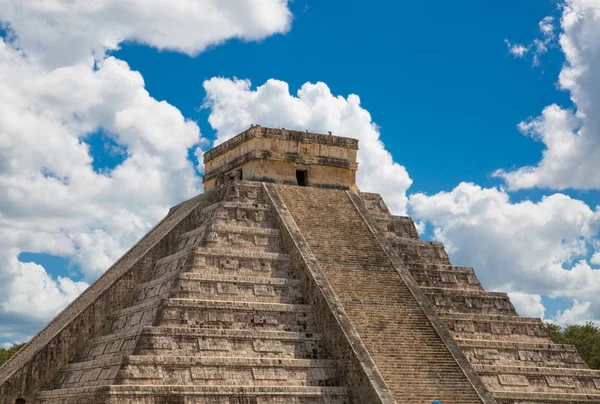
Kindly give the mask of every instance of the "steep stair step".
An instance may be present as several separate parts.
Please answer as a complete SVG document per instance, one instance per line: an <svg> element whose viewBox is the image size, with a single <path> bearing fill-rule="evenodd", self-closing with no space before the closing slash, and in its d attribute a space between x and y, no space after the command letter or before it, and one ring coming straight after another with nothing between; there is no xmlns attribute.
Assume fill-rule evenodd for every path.
<svg viewBox="0 0 600 404"><path fill-rule="evenodd" d="M203 239L208 233L245 235L250 235L260 237L278 237L280 233L280 229L273 227L254 227L242 226L235 222L230 224L208 222L190 231L180 235L177 249L180 250L186 247L198 246Z"/></svg>
<svg viewBox="0 0 600 404"><path fill-rule="evenodd" d="M248 249L253 251L278 252L281 250L280 234L280 229L248 227L244 227L235 225L222 225L209 226L206 231L203 245L208 248L225 248Z"/></svg>
<svg viewBox="0 0 600 404"><path fill-rule="evenodd" d="M425 299L419 290L411 289L392 262L347 192L334 190L276 185L275 189L285 204L341 303L351 322L389 389L399 402L425 403L442 399L449 403L481 403L481 399L442 340L415 297L417 291L419 299Z"/></svg>
<svg viewBox="0 0 600 404"><path fill-rule="evenodd" d="M215 224L222 224L235 223L249 227L271 227L273 222L273 211L271 205L263 203L251 202L227 201L222 201L206 207L199 213L205 222L211 221Z"/></svg>
<svg viewBox="0 0 600 404"><path fill-rule="evenodd" d="M290 278L296 278L296 271L292 270L290 256L288 254L247 250L238 250L222 248L197 248L192 250L189 260L184 267L184 271L190 272L194 272L248 276Z"/></svg>
<svg viewBox="0 0 600 404"><path fill-rule="evenodd" d="M452 333L455 339L477 339L486 340L519 341L533 343L550 343L542 321L538 318L511 316L494 315L476 314L443 314L441 317L446 325Z"/></svg>
<svg viewBox="0 0 600 404"><path fill-rule="evenodd" d="M91 360L77 362L69 364L59 372L56 381L61 388L74 388L88 386L97 386L113 382L115 379L126 355L119 355L108 358L99 358Z"/></svg>
<svg viewBox="0 0 600 404"><path fill-rule="evenodd" d="M171 292L175 281L179 274L179 271L169 271L157 277L146 282L140 283L134 287L130 305L136 305L148 300L158 298L167 298Z"/></svg>
<svg viewBox="0 0 600 404"><path fill-rule="evenodd" d="M109 314L106 326L105 333L106 334L139 330L146 325L151 325L157 314L160 303L162 300L159 296L145 300L145 301L113 312Z"/></svg>
<svg viewBox="0 0 600 404"><path fill-rule="evenodd" d="M321 359L255 358L241 357L158 356L132 356L125 357L125 364L119 372L117 379L122 384L147 384L207 385L290 386L334 386L340 384L334 361Z"/></svg>
<svg viewBox="0 0 600 404"><path fill-rule="evenodd" d="M499 292L491 292L475 290L470 290L452 289L437 287L420 287L441 314L460 313L468 314L472 313L476 314L481 313L499 315L514 316L518 315L507 294Z"/></svg>
<svg viewBox="0 0 600 404"><path fill-rule="evenodd" d="M553 344L536 344L520 342L492 341L459 339L458 342L461 348L472 364L498 365L503 364L519 366L540 366L564 368L572 368L589 369L583 360L579 355L575 347L571 345Z"/></svg>
<svg viewBox="0 0 600 404"><path fill-rule="evenodd" d="M322 343L322 334L276 331L247 330L213 329L171 327L147 327L143 331L139 341L136 354L145 355L161 355L172 354L177 356L190 355L232 356L236 353L242 353L246 356L295 358L300 359L327 359Z"/></svg>
<svg viewBox="0 0 600 404"><path fill-rule="evenodd" d="M139 330L127 330L119 332L113 333L102 336L96 337L89 341L84 348L78 361L92 360L101 357L110 360L122 357L123 354L133 354L139 335Z"/></svg>
<svg viewBox="0 0 600 404"><path fill-rule="evenodd" d="M165 326L185 326L205 328L252 329L258 329L278 331L307 332L315 332L313 315L314 307L307 305L299 305L249 302L216 301L185 299L168 299L163 302L161 311L158 316L158 325Z"/></svg>
<svg viewBox="0 0 600 404"><path fill-rule="evenodd" d="M474 368L491 390L498 391L545 392L571 392L595 394L600 394L600 371L588 369L558 368L518 366L486 365L473 365Z"/></svg>
<svg viewBox="0 0 600 404"><path fill-rule="evenodd" d="M389 240L404 263L417 262L421 263L422 262L444 264L450 264L449 258L442 243L417 240L403 239L398 238L398 239L393 238Z"/></svg>
<svg viewBox="0 0 600 404"><path fill-rule="evenodd" d="M494 396L499 404L525 403L526 404L581 404L596 403L600 402L600 394L588 394L548 392L532 392L510 391L497 391L491 390L491 392Z"/></svg>
<svg viewBox="0 0 600 404"><path fill-rule="evenodd" d="M172 297L194 299L249 301L256 302L302 304L306 303L302 296L300 281L296 279L257 277L230 275L194 273L180 273L175 277Z"/></svg>
<svg viewBox="0 0 600 404"><path fill-rule="evenodd" d="M420 240L418 233L413 220L411 217L379 214L371 214L373 216L382 230L388 238L397 237L412 240Z"/></svg>
<svg viewBox="0 0 600 404"><path fill-rule="evenodd" d="M438 287L462 289L475 290L484 290L479 280L475 274L473 268L456 266L446 264L418 263L413 262L411 263L404 263L420 286Z"/></svg>
<svg viewBox="0 0 600 404"><path fill-rule="evenodd" d="M148 403L154 397L158 397L166 402L181 403L187 398L197 404L214 404L215 402L277 404L349 404L347 388L343 387L290 386L200 386L160 385L146 385L142 386L130 385L109 385L95 387L42 391L37 398L41 404L95 404L100 399L110 398L116 402L126 402L136 404Z"/></svg>

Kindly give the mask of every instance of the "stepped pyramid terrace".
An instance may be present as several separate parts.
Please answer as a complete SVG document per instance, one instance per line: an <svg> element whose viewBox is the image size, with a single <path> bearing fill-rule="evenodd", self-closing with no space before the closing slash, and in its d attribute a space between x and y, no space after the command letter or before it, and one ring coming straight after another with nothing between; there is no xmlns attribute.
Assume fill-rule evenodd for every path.
<svg viewBox="0 0 600 404"><path fill-rule="evenodd" d="M552 344L540 319L518 316L506 293L485 292L472 268L452 265L441 243L421 241L411 218L391 215L381 196L356 187L358 141L350 138L254 126L205 154L205 192L172 208L170 213L0 369L0 403L86 404L101 403L168 404L328 404L421 403L468 404L472 403L533 404L600 403L600 372L589 369L572 346Z"/></svg>

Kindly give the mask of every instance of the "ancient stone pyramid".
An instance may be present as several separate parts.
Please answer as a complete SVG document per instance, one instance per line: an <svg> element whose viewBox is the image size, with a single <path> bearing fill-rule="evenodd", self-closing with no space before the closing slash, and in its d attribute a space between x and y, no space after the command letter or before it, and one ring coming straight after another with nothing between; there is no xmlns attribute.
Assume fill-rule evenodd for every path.
<svg viewBox="0 0 600 404"><path fill-rule="evenodd" d="M506 294L484 291L472 268L452 266L441 244L421 241L410 218L391 215L380 195L360 192L355 185L357 141L353 139L255 126L206 154L205 193L174 207L164 219L0 369L1 404L25 403L252 404L432 403L600 403L600 373L589 369L572 346L551 344L539 319L519 317Z"/></svg>

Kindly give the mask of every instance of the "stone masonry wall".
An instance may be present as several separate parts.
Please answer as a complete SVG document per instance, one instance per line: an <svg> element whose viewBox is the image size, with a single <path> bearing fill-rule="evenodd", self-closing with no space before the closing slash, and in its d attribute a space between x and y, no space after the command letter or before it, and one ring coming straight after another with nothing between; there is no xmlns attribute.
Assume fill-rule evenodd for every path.
<svg viewBox="0 0 600 404"><path fill-rule="evenodd" d="M203 180L206 191L234 179L296 184L296 170L309 170L309 181L311 186L317 186L347 189L355 187L355 177L357 168L356 157L358 146L358 140L334 136L254 126L208 152L204 156L206 171Z"/></svg>
<svg viewBox="0 0 600 404"><path fill-rule="evenodd" d="M309 303L295 269L281 242L281 232L275 220L275 211L266 200L262 183L237 181L219 188L229 190L212 204L199 206L193 229L179 235L176 248L156 261L144 281L134 286L127 306L106 314L111 320L101 332L88 342L80 355L59 370L57 387L37 393L34 402L38 404L93 404L114 402L140 404L192 403L197 404L249 403L274 404L290 403L305 404L349 404L345 383L323 345L323 335L316 327L315 306Z"/></svg>
<svg viewBox="0 0 600 404"><path fill-rule="evenodd" d="M18 397L31 402L38 391L56 387L58 370L77 358L88 340L103 332L108 320L107 314L124 306L129 298L136 284L146 281L155 260L169 254L174 250L178 235L194 228L197 208L210 200L219 198L218 193L222 191L204 194L186 201L175 208L143 238L127 252L96 281L6 363L0 369L0 404L13 404Z"/></svg>

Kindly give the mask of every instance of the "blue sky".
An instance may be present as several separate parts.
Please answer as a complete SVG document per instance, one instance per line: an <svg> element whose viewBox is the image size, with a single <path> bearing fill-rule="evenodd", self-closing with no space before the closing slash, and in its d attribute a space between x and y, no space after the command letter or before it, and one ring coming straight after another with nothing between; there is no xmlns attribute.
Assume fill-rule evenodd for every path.
<svg viewBox="0 0 600 404"><path fill-rule="evenodd" d="M342 9L334 2L296 2L290 4L294 14L293 28L288 34L273 36L259 43L245 43L235 40L192 58L175 52L161 51L130 43L114 54L144 75L147 90L156 98L167 100L199 124L204 135L214 133L207 120L209 110L198 110L204 96L203 81L214 76L247 78L257 85L271 78L287 81L293 93L305 82L325 81L335 95L359 94L362 105L373 114L373 119L381 128L381 137L398 162L406 166L415 181L411 190L429 192L452 188L461 181L472 181L482 184L500 184L498 180L489 182L489 174L499 167L517 166L536 162L543 147L521 135L516 128L517 123L529 116L536 116L550 101L570 105L568 94L556 89L555 83L564 57L554 48L544 57L543 66L533 69L530 62L514 59L507 51L504 38L527 41L537 35L537 21L548 15L560 15L555 1L520 2L512 1L491 6L474 1L431 5L415 1L375 3L351 2Z"/></svg>
<svg viewBox="0 0 600 404"><path fill-rule="evenodd" d="M160 9L118 11L139 24L140 31L93 14L78 15L76 11L50 16L23 6L0 6L5 52L0 62L26 73L0 76L0 84L23 96L5 100L14 116L30 112L35 126L22 128L0 122L0 157L15 167L32 160L12 177L0 166L6 198L0 197L0 215L6 230L0 238L7 247L0 255L0 272L8 298L0 302L0 344L21 340L32 334L101 273L173 205L201 191L198 155L248 122L235 119L240 110L267 127L272 122L312 125L295 129L328 130L323 121L335 126L334 134L361 138L365 173L388 170L390 180L385 183L371 182L366 174L359 184L363 190L381 192L400 213L410 213L422 227L424 238L444 241L455 263L474 267L488 288L510 291L520 312L564 323L599 319L600 306L591 293L578 293L578 282L599 283L600 247L599 178L589 178L595 164L590 157L578 168L586 153L570 156L562 173L541 168L530 185L524 185L522 166L542 166L542 153L552 147L550 140L563 121L546 116L535 140L518 129L518 124L540 116L553 103L568 115L580 112L590 117L600 103L585 91L587 76L580 74L572 82L559 81L559 73L575 63L567 58L561 36L571 40L589 71L600 70L595 51L584 51L600 47L594 36L577 37L579 27L600 32L598 9L578 1L434 2L329 2L272 0L258 18L231 9L224 12L240 30L232 32L202 15L187 30L188 10L175 10L158 23L147 16L161 15ZM353 121L318 119L318 108L302 110L311 116L304 121L280 117L295 113L294 106L278 109L274 94L296 106L309 100L296 92L307 82L324 86L305 90L333 109L343 104L362 126L353 133ZM44 286L48 298L31 297L19 289L32 273ZM574 130L584 127L589 151L600 143L597 123L583 119ZM89 31L69 33L81 18L88 18ZM381 169L375 160L389 152L394 161ZM232 91L233 79L249 80L252 84ZM550 21L551 34L542 33L540 21ZM24 304L28 312L8 309L17 302ZM514 53L515 43L528 48L521 56ZM360 96L360 108L350 102L350 93ZM570 10L579 18L572 26L567 22ZM52 21L65 29L58 35L54 34ZM2 153L2 132L10 141ZM41 157L31 151L39 139ZM547 40L541 52L534 41ZM385 146L369 145L379 138ZM290 93L280 92L286 82ZM325 87L333 96L322 95Z"/></svg>

